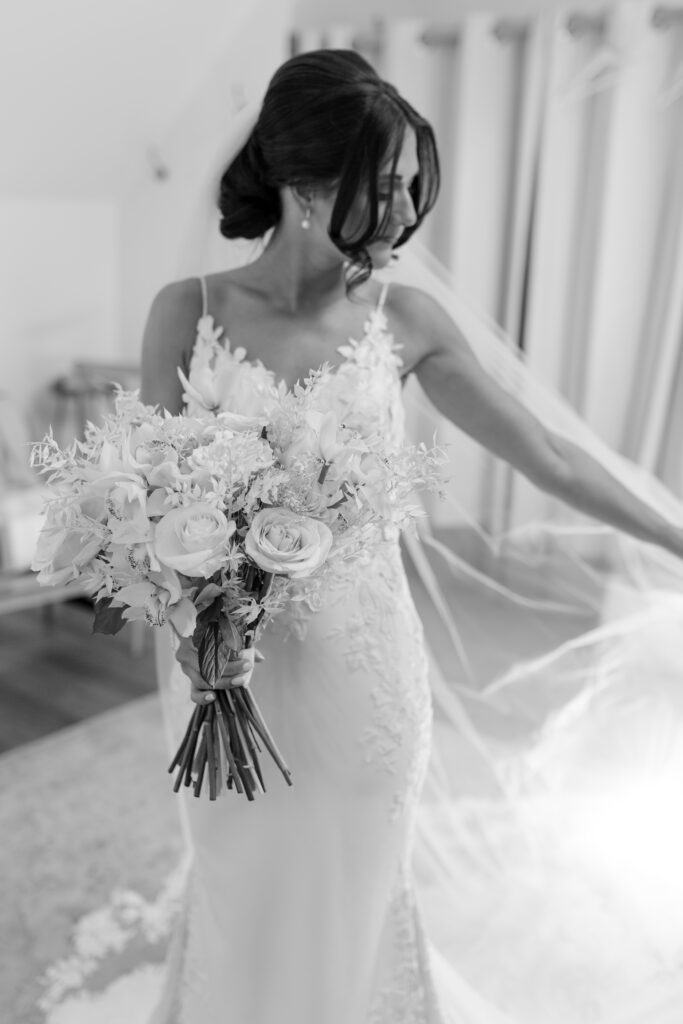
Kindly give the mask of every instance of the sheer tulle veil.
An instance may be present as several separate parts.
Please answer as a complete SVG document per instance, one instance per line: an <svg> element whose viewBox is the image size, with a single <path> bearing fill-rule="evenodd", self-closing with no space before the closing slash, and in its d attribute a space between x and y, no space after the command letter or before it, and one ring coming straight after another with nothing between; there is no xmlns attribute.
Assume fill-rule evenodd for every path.
<svg viewBox="0 0 683 1024"><path fill-rule="evenodd" d="M667 553L586 518L513 475L507 481L507 523L497 530L471 505L472 479L487 455L445 423L411 379L404 391L411 439L454 441L447 501L418 522L417 531L405 537L405 553L430 652L434 703L434 751L416 828L414 863L426 921L445 986L463 984L486 1006L497 1006L518 1024L626 1021L656 1024L678 1021L683 1000L683 833L678 806L683 785L683 563ZM666 518L683 526L683 506L658 480L608 448L562 398L530 372L512 342L492 320L461 299L446 269L413 239L380 278L421 288L441 303L486 370L549 427L579 445L635 495ZM247 262L259 252L258 243L226 243L218 234L215 200L220 173L247 140L261 105L256 100L237 113L197 199L197 214L183 246L183 263L197 273Z"/></svg>

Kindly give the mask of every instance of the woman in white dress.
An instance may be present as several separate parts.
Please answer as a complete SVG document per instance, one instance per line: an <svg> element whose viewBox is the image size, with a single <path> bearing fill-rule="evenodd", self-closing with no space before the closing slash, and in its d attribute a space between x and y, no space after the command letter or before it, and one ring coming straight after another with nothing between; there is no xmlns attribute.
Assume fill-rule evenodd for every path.
<svg viewBox="0 0 683 1024"><path fill-rule="evenodd" d="M185 915L174 940L166 988L154 1024L489 1024L506 1019L505 1010L479 997L434 955L423 929L410 870L416 811L429 756L432 721L428 669L420 623L407 585L396 537L358 557L327 589L318 608L299 603L268 627L259 644L262 664L246 658L231 665L220 685L251 685L293 774L292 788L267 764L266 794L252 804L224 791L217 803L183 796L183 813L194 853ZM403 434L402 383L413 372L436 407L457 426L547 491L628 533L682 556L683 534L582 451L551 431L486 373L439 304L414 286L380 287L373 276L418 227L437 199L439 175L435 141L428 123L355 52L325 50L287 60L271 80L255 129L221 178L221 230L227 238L259 238L274 229L261 255L246 267L167 285L154 301L144 337L142 399L174 412L216 409L258 414L281 381L289 388L325 362L332 365L325 397L357 430L384 431L390 444L401 445ZM159 671L170 734L178 739L193 702L211 700L189 640L173 651L167 635L159 646Z"/></svg>

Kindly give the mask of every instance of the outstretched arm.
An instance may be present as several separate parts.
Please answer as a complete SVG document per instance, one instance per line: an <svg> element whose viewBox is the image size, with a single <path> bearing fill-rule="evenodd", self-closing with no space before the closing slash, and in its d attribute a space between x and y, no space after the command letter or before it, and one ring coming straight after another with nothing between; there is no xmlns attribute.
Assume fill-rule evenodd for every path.
<svg viewBox="0 0 683 1024"><path fill-rule="evenodd" d="M429 399L448 419L494 454L510 464L543 490L560 498L573 507L638 538L664 548L683 558L683 528L669 522L625 487L585 451L547 428L518 400L497 383L482 367L465 338L442 307L428 295L416 288L396 288L393 300L402 324L410 337L420 339L413 369Z"/></svg>

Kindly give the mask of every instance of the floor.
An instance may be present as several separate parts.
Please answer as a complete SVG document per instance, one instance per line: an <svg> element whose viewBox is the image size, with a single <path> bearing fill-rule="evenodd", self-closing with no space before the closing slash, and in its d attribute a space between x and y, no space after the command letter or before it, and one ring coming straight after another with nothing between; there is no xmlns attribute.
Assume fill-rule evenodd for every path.
<svg viewBox="0 0 683 1024"><path fill-rule="evenodd" d="M0 616L0 754L156 690L151 631L144 634L140 652L135 651L126 630L115 636L96 635L91 633L92 609L86 600L77 600L40 608L28 609Z"/></svg>

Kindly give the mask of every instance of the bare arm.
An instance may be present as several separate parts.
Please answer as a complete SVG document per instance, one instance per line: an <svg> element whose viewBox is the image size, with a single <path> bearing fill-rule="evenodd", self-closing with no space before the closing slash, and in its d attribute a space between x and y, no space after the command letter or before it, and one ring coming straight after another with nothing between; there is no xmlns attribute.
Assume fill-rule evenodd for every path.
<svg viewBox="0 0 683 1024"><path fill-rule="evenodd" d="M429 296L417 289L397 287L393 301L409 337L420 339L413 369L427 395L439 411L466 433L523 474L541 489L560 498L575 508L638 538L658 545L683 558L683 529L672 524L635 496L596 461L580 448L545 427L526 407L503 388L483 369L466 340L440 305Z"/></svg>
<svg viewBox="0 0 683 1024"><path fill-rule="evenodd" d="M158 293L152 304L143 336L141 399L145 404L162 406L175 415L182 411L182 390L177 371L178 365L187 373L189 359L195 338L197 321L201 313L201 294L198 281L193 278L167 285Z"/></svg>

